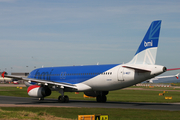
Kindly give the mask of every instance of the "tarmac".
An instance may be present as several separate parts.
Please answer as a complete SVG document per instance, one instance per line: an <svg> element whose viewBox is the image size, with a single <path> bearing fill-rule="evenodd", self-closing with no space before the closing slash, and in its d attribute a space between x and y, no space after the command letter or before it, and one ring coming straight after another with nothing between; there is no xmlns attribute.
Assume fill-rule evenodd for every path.
<svg viewBox="0 0 180 120"><path fill-rule="evenodd" d="M68 103L57 103L59 102L55 99L46 99L42 101L39 101L38 98L22 97L3 96L0 96L0 107L68 107L73 108L71 107L86 108L114 108L131 109L138 109L155 110L161 110L176 111L180 111L180 104L178 103L147 103L137 102L139 103L131 102L115 102L97 103L96 101L92 101L74 100L70 100L70 102Z"/></svg>
<svg viewBox="0 0 180 120"><path fill-rule="evenodd" d="M57 99L52 99L46 98L42 101L39 101L38 98L24 97L3 96L0 96L0 107L74 107L83 108L81 107L90 108L113 108L132 109L137 109L156 110L161 110L176 111L180 111L180 103L153 103L135 102L108 102L108 101L105 103L98 103L95 101L76 100L71 100L71 98L69 103L59 103ZM25 87L25 85L23 84L0 84L1 87L6 86L13 87L17 87L17 86L21 87ZM128 89L133 89L134 88L130 88ZM140 89L139 89L137 90L142 90ZM125 88L127 89L129 88Z"/></svg>

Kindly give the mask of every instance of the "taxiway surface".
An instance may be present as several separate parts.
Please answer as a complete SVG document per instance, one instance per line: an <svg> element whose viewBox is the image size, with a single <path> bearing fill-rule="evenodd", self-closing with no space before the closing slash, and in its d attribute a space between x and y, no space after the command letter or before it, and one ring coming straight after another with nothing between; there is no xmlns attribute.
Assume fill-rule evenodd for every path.
<svg viewBox="0 0 180 120"><path fill-rule="evenodd" d="M47 98L43 101L38 101L38 99L36 98L15 97L10 96L0 96L0 107L78 107L95 108L112 108L135 109L140 109L157 110L163 110L176 111L180 111L180 104L176 103L141 103L123 102L112 102L102 103L98 103L95 101L88 101L72 100L71 99L69 103L57 103L59 102L55 99L47 99Z"/></svg>

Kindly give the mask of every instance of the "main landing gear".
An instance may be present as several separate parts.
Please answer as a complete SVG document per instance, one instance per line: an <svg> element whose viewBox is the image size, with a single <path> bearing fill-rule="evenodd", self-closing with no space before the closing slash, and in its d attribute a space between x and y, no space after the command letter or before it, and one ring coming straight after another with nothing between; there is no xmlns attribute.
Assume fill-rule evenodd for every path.
<svg viewBox="0 0 180 120"><path fill-rule="evenodd" d="M107 99L106 95L99 95L96 97L96 101L100 103L104 103L108 100Z"/></svg>
<svg viewBox="0 0 180 120"><path fill-rule="evenodd" d="M108 95L109 91L87 91L83 93L87 96L96 97L96 101L99 103L104 103L108 100L107 99L106 95Z"/></svg>
<svg viewBox="0 0 180 120"><path fill-rule="evenodd" d="M98 93L98 94L96 98L96 101L100 103L105 103L107 101L107 97L105 96L110 92L108 91L101 91L96 93Z"/></svg>
<svg viewBox="0 0 180 120"><path fill-rule="evenodd" d="M68 103L69 101L69 97L66 95L64 95L64 91L65 90L61 89L60 88L59 93L62 95L58 97L58 102L61 103Z"/></svg>
<svg viewBox="0 0 180 120"><path fill-rule="evenodd" d="M66 94L65 96L62 95L58 97L58 102L61 103L68 103L69 102L69 98Z"/></svg>

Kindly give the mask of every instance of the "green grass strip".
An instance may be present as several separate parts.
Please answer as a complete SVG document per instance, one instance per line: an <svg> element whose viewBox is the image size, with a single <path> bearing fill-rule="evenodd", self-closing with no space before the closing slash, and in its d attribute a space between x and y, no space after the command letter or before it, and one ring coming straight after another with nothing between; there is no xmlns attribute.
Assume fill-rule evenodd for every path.
<svg viewBox="0 0 180 120"><path fill-rule="evenodd" d="M11 111L18 112L18 111L20 112L13 115L11 116L14 117L19 116L19 114L23 111L27 112L27 114L30 112L36 113L38 115L47 115L45 114L51 115L57 117L66 118L77 119L78 117L78 115L85 115L104 114L108 114L110 120L166 120L179 119L179 116L180 112L178 111L173 111L155 110L148 110L130 109L111 108L105 108L107 109L101 108L58 108L54 107L48 108L44 107L46 108L23 107L0 107L1 110L7 111ZM4 118L3 115L0 110L0 119ZM25 113L24 117L24 119L29 115L26 115ZM23 119L23 118L19 118L19 119Z"/></svg>

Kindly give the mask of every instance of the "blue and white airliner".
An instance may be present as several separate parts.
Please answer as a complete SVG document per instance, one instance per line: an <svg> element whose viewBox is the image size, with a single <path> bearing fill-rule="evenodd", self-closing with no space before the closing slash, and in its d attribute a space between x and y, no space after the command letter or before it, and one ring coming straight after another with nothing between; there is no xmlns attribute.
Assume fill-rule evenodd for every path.
<svg viewBox="0 0 180 120"><path fill-rule="evenodd" d="M161 20L157 20L152 22L150 26L135 55L131 61L125 64L118 64L96 65L73 66L59 67L55 67L39 68L32 71L27 78L19 76L10 75L6 75L5 72L1 75L4 77L15 78L15 79L24 80L26 85L28 86L28 95L32 97L36 97L42 100L47 96L51 95L51 91L57 91L61 94L58 98L58 102L69 102L69 97L66 95L64 95L64 92L84 92L85 95L90 96L96 97L97 102L106 102L107 98L106 97L109 91L116 90L131 86L141 82L155 77L167 71L166 67L159 65L155 65L156 55L158 44L161 24ZM173 68L168 70L174 70Z"/></svg>

